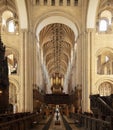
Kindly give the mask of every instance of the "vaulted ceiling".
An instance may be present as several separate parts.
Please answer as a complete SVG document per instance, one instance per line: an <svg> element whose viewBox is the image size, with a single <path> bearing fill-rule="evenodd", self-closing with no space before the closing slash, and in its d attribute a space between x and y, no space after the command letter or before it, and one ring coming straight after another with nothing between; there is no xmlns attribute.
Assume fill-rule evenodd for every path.
<svg viewBox="0 0 113 130"><path fill-rule="evenodd" d="M74 46L75 36L74 37L74 32L67 26L63 24L57 23L53 23L55 24L50 24L43 28L40 33L40 45L42 49L43 53L43 58L45 62L48 72L51 77L55 75L57 73L62 76L64 76L65 75L67 71L68 65L71 59L71 51Z"/></svg>
<svg viewBox="0 0 113 130"><path fill-rule="evenodd" d="M15 1L13 0L0 0L0 9L1 13L3 9L4 10L8 9L13 11L16 12L16 8Z"/></svg>

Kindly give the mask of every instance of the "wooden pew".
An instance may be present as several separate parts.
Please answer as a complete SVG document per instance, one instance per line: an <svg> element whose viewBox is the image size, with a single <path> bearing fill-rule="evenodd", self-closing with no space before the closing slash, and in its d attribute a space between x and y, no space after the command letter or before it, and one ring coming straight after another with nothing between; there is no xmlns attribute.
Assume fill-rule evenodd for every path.
<svg viewBox="0 0 113 130"><path fill-rule="evenodd" d="M16 113L18 114L3 115L0 116L1 121L0 124L0 130L29 130L32 126L33 122L37 122L38 123L42 120L42 116L41 114L33 113Z"/></svg>

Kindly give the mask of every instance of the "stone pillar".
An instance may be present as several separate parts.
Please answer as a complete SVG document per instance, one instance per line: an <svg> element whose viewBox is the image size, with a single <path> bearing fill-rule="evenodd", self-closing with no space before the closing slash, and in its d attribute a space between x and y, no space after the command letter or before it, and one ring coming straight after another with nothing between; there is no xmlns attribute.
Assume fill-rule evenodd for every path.
<svg viewBox="0 0 113 130"><path fill-rule="evenodd" d="M92 78L94 74L92 75L94 69L93 67L94 61L94 57L92 57L93 52L91 51L93 51L93 47L92 47L94 39L93 38L93 30L89 29L88 29L86 33L83 36L83 41L84 39L82 46L82 70L83 68L82 75L83 76L82 83L82 107L83 111L88 112L90 112L90 100L89 96L91 95L92 87L91 89L92 85Z"/></svg>
<svg viewBox="0 0 113 130"><path fill-rule="evenodd" d="M51 6L51 0L48 0L47 3L48 6Z"/></svg>
<svg viewBox="0 0 113 130"><path fill-rule="evenodd" d="M21 39L20 42L21 46L20 53L21 54L20 57L21 61L20 59L20 80L19 78L21 86L20 89L19 100L16 101L20 101L19 104L19 110L17 111L22 112L26 111L25 110L25 94L24 96L25 92L25 70L24 72L25 68L25 59L24 61L25 57L25 47L26 37L25 39L26 35L26 31L24 30L19 34L21 35L20 38Z"/></svg>
<svg viewBox="0 0 113 130"><path fill-rule="evenodd" d="M21 79L22 85L21 87L23 88L23 90L21 94L23 95L23 108L22 108L24 112L29 112L30 110L30 113L33 109L33 85L32 87L33 77L32 73L33 63L32 65L33 61L32 62L33 58L33 50L32 46L33 48L33 43L31 43L31 33L26 30L24 30L23 32L23 36L22 40L23 38L22 48L21 53L22 51L22 58L21 56L22 61L21 64L22 64L21 68L22 72L21 70L21 77L20 75Z"/></svg>
<svg viewBox="0 0 113 130"><path fill-rule="evenodd" d="M82 43L81 45L82 39L81 35L80 38L76 41L78 42L74 44L78 44L75 46L77 46L77 50L76 48L77 53L77 57L76 62L77 62L76 67L76 76L77 74L76 78L76 82L77 84L81 84L82 82L82 68L81 70L82 66L82 60L81 56L82 58L82 52L85 50L82 51L81 47L82 49Z"/></svg>
<svg viewBox="0 0 113 130"><path fill-rule="evenodd" d="M43 6L44 4L44 0L40 0L40 5Z"/></svg>
<svg viewBox="0 0 113 130"><path fill-rule="evenodd" d="M74 0L70 0L70 5L73 6L74 6Z"/></svg>
<svg viewBox="0 0 113 130"><path fill-rule="evenodd" d="M55 6L59 6L59 0L56 0L55 2Z"/></svg>
<svg viewBox="0 0 113 130"><path fill-rule="evenodd" d="M33 5L36 5L36 3L37 5L36 0L34 0L32 1Z"/></svg>
<svg viewBox="0 0 113 130"><path fill-rule="evenodd" d="M63 6L66 6L67 4L67 0L63 0Z"/></svg>
<svg viewBox="0 0 113 130"><path fill-rule="evenodd" d="M90 79L91 83L91 93L89 94L96 94L98 91L98 87L96 90L95 85L95 78L97 74L97 70L98 72L97 67L97 55L95 55L95 48L94 50L95 46L95 38L96 30L94 29L90 29L90 31L91 37L90 35L91 43L91 70L90 68L91 72L91 81Z"/></svg>
<svg viewBox="0 0 113 130"><path fill-rule="evenodd" d="M90 52L90 31L85 34L86 38L86 40L84 48L85 57L84 60L85 60L83 64L85 64L84 67L85 68L84 75L85 77L84 78L85 82L84 80L84 86L83 84L84 88L84 92L83 90L84 96L83 100L84 98L84 109L87 113L90 109L90 105L89 98L90 93L89 95L90 91L90 64L91 60L90 57L91 59Z"/></svg>

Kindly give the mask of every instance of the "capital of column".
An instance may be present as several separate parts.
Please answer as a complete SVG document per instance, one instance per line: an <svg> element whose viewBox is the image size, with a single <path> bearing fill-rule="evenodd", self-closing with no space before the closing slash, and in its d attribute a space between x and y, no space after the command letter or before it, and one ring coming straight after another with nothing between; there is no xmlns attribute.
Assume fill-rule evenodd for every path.
<svg viewBox="0 0 113 130"><path fill-rule="evenodd" d="M94 28L89 28L85 31L88 33L91 32L95 32L97 30Z"/></svg>

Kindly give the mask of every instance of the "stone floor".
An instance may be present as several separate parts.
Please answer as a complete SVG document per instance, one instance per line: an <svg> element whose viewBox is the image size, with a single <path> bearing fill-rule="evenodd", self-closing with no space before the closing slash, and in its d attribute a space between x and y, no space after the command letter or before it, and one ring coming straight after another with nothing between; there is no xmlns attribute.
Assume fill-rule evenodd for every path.
<svg viewBox="0 0 113 130"><path fill-rule="evenodd" d="M59 114L59 119L58 120L60 121L60 125L55 125L56 118L54 114L54 116L52 122L51 122L49 130L66 130L61 116ZM82 128L77 128L75 125L73 120L69 118L68 119L65 115L64 117L69 124L71 126L72 130L85 130ZM42 129L49 119L51 117L48 117L48 118L39 123L35 128L31 129L32 130L42 130Z"/></svg>
<svg viewBox="0 0 113 130"><path fill-rule="evenodd" d="M59 119L58 120L60 121L60 125L55 125L56 118L55 114L54 117L51 123L49 130L66 130L61 117L59 114Z"/></svg>

